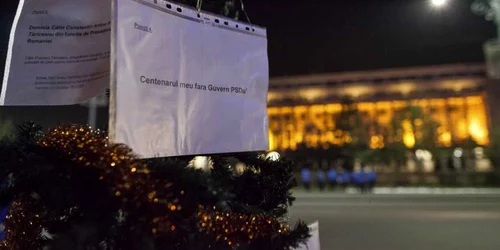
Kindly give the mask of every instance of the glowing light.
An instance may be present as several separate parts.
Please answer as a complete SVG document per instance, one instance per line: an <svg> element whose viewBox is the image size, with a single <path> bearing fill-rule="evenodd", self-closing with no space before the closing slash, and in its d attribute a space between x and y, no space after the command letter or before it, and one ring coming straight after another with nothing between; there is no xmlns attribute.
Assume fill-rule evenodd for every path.
<svg viewBox="0 0 500 250"><path fill-rule="evenodd" d="M193 163L193 167L197 169L205 169L207 167L208 163L208 157L202 156L196 156L194 159Z"/></svg>
<svg viewBox="0 0 500 250"><path fill-rule="evenodd" d="M377 148L379 143L379 137L377 136L372 136L370 140L370 148Z"/></svg>
<svg viewBox="0 0 500 250"><path fill-rule="evenodd" d="M446 132L442 133L439 137L439 140L443 145L449 147L447 146L451 146L451 141L452 137L450 132Z"/></svg>
<svg viewBox="0 0 500 250"><path fill-rule="evenodd" d="M482 96L470 96L461 98L431 99L416 99L410 101L411 105L421 108L424 113L424 117L419 117L412 121L408 118L402 124L401 132L387 130L395 117L395 111L406 107L410 104L406 101L363 102L356 104L362 116L364 125L368 131L368 143L371 148L384 148L384 136L391 141L403 142L407 147L414 148L426 132L426 119L437 123L437 142L439 146L451 147L453 140L463 141L471 136L479 145L488 145L489 141L486 109ZM270 151L297 149L302 142L309 147L326 147L330 145L342 145L358 138L355 131L351 138L346 138L350 131L342 131L338 126L336 118L342 110L342 105L338 103L274 107L268 109L269 117L269 131ZM378 123L379 128L371 124Z"/></svg>
<svg viewBox="0 0 500 250"><path fill-rule="evenodd" d="M326 96L327 92L325 89L309 89L301 91L300 90L299 94L301 97L306 99L309 101L313 101L319 99L320 99Z"/></svg>
<svg viewBox="0 0 500 250"><path fill-rule="evenodd" d="M476 120L474 120L470 122L469 127L469 131L473 139L480 144L481 144L483 145L487 143L487 135L486 128L483 126L481 126L480 122Z"/></svg>
<svg viewBox="0 0 500 250"><path fill-rule="evenodd" d="M350 135L346 135L344 140L346 144L347 143L351 143L353 140L351 136Z"/></svg>
<svg viewBox="0 0 500 250"><path fill-rule="evenodd" d="M422 126L423 124L423 123L422 119L416 119L414 122L416 126Z"/></svg>
<svg viewBox="0 0 500 250"><path fill-rule="evenodd" d="M421 160L428 161L432 160L432 153L430 151L426 150L417 149L415 154L417 158Z"/></svg>
<svg viewBox="0 0 500 250"><path fill-rule="evenodd" d="M467 123L465 119L461 119L456 125L456 130L457 128L456 134L457 138L464 139L468 137L469 135L467 125Z"/></svg>
<svg viewBox="0 0 500 250"><path fill-rule="evenodd" d="M278 149L276 148L278 147L275 136L269 129L269 148L272 150Z"/></svg>
<svg viewBox="0 0 500 250"><path fill-rule="evenodd" d="M404 143L406 147L411 148L413 148L415 145L415 137L413 133L404 133L403 138L403 143Z"/></svg>
<svg viewBox="0 0 500 250"><path fill-rule="evenodd" d="M278 161L280 158L280 154L277 152L271 152L267 154L266 158L272 161Z"/></svg>
<svg viewBox="0 0 500 250"><path fill-rule="evenodd" d="M453 153L454 156L458 158L462 157L463 153L463 150L460 148L456 148Z"/></svg>
<svg viewBox="0 0 500 250"><path fill-rule="evenodd" d="M404 95L406 95L412 92L417 88L415 84L416 83L408 82L404 82L402 83L389 86L388 85L388 89L393 92L399 92L403 94Z"/></svg>
<svg viewBox="0 0 500 250"><path fill-rule="evenodd" d="M478 147L474 148L474 153L477 159L481 159L484 158L484 149L481 147Z"/></svg>
<svg viewBox="0 0 500 250"><path fill-rule="evenodd" d="M338 90L344 95L355 97L359 97L365 95L374 91L372 87L368 86L357 85L359 86L354 86L341 89L343 90Z"/></svg>
<svg viewBox="0 0 500 250"><path fill-rule="evenodd" d="M419 150L421 149L417 150L416 150L415 154L417 158L423 158L423 150Z"/></svg>
<svg viewBox="0 0 500 250"><path fill-rule="evenodd" d="M446 5L447 4L447 0L431 0L431 2L432 6L437 7L442 7Z"/></svg>
<svg viewBox="0 0 500 250"><path fill-rule="evenodd" d="M408 120L406 120L402 122L402 126L404 131L403 136L403 142L407 148L412 148L414 147L416 142L415 139L415 135L413 132L413 130L411 122Z"/></svg>
<svg viewBox="0 0 500 250"><path fill-rule="evenodd" d="M242 175L244 172L246 168L246 165L243 163L240 162L236 164L235 167L235 171L237 175Z"/></svg>
<svg viewBox="0 0 500 250"><path fill-rule="evenodd" d="M279 99L280 95L279 97L278 93L273 92L269 92L268 95L268 102L271 102L276 100Z"/></svg>

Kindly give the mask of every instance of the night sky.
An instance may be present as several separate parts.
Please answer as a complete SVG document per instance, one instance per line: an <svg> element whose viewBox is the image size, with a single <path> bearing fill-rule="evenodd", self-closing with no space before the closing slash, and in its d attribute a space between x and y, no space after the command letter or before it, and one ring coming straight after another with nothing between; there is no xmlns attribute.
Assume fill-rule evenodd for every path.
<svg viewBox="0 0 500 250"><path fill-rule="evenodd" d="M270 70L272 76L292 75L398 67L452 63L479 62L483 61L482 43L496 35L494 24L485 21L483 17L472 14L470 10L471 0L451 0L447 7L439 11L430 7L429 0L308 0L303 2L288 0L244 0L248 14L252 22L268 28ZM4 58L8 35L7 26L14 14L16 1L4 0L0 7L2 30L0 38L2 48L0 57ZM5 4L12 5L9 9Z"/></svg>
<svg viewBox="0 0 500 250"><path fill-rule="evenodd" d="M469 8L473 0L451 0L446 8L439 10L431 8L429 0L335 0L317 1L309 0L302 3L295 1L273 0L252 1L246 0L248 13L252 22L268 27L269 51L271 76L320 73L412 66L483 61L482 43L488 39L496 36L495 26L490 22L486 22L484 17L474 15Z"/></svg>

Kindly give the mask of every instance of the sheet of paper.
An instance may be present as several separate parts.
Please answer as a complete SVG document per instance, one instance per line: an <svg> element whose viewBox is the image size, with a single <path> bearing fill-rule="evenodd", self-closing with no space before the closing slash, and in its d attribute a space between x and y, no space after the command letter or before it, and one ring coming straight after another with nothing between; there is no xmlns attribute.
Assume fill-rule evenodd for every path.
<svg viewBox="0 0 500 250"><path fill-rule="evenodd" d="M21 0L16 15L11 31L0 98L0 105L63 105L76 104L95 96L109 87L111 10L111 0Z"/></svg>
<svg viewBox="0 0 500 250"><path fill-rule="evenodd" d="M127 144L142 157L153 157L264 150L268 148L267 95L268 85L268 67L266 30L261 28L200 12L165 1L143 0L116 0L113 31L113 56L116 77L112 82L112 93L117 94L110 99L114 115L110 121L110 138L113 142Z"/></svg>

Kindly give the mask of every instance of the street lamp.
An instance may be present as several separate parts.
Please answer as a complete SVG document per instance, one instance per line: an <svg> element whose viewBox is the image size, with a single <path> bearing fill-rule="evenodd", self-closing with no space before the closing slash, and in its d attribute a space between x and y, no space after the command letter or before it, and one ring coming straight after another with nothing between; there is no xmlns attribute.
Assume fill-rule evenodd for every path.
<svg viewBox="0 0 500 250"><path fill-rule="evenodd" d="M445 4L446 6L447 0L431 0L431 4L435 7L443 7Z"/></svg>

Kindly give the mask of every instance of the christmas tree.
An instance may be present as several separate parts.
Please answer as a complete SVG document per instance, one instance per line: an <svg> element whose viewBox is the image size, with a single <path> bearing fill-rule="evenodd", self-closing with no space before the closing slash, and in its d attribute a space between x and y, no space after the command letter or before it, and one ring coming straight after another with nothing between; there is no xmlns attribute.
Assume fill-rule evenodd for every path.
<svg viewBox="0 0 500 250"><path fill-rule="evenodd" d="M300 222L292 228L287 224L286 213L293 200L290 190L294 185L291 162L283 160L273 161L258 153L251 153L211 156L209 172L189 167L192 157L182 157L140 160L124 145L109 144L105 133L85 127L73 125L61 126L44 133L41 128L31 123L19 127L15 137L2 141L0 147L0 173L3 181L0 196L0 205L8 211L4 222L5 234L1 244L1 249L290 249L296 247L310 236L307 226ZM239 162L245 165L244 171L234 171L233 162Z"/></svg>

